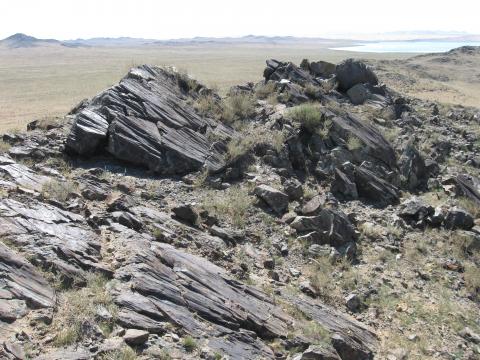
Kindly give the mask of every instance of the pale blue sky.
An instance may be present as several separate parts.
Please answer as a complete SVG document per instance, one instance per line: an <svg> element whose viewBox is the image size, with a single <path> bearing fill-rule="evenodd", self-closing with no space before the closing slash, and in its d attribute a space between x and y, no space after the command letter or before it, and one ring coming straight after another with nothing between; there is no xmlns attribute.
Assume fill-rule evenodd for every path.
<svg viewBox="0 0 480 360"><path fill-rule="evenodd" d="M463 31L473 33L480 33L480 0L403 0L399 1L379 0L343 0L339 1L301 0L238 0L234 1L220 0L173 0L169 1L137 0L0 0L0 39L20 31L41 38L67 39L106 36L115 37L124 36L163 39L198 36L240 36L249 34L262 35L285 35L319 37L334 33L377 33L394 31L425 30Z"/></svg>

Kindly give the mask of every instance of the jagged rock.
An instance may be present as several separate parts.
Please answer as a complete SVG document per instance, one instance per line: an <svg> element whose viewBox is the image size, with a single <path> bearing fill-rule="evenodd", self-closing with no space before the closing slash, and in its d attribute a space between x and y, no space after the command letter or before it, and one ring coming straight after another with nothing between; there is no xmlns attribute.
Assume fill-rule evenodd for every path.
<svg viewBox="0 0 480 360"><path fill-rule="evenodd" d="M260 198L267 203L268 206L278 214L283 214L287 210L289 201L288 195L278 190L267 185L260 185L255 188L254 193Z"/></svg>
<svg viewBox="0 0 480 360"><path fill-rule="evenodd" d="M315 215L320 212L325 205L326 201L326 196L322 194L320 195L321 194L317 195L316 195L311 199L302 207L301 212L302 214L306 216L310 216Z"/></svg>
<svg viewBox="0 0 480 360"><path fill-rule="evenodd" d="M229 140L233 134L233 130L216 121L200 117L188 101L192 97L180 75L164 69L144 65L131 70L125 78L117 85L96 96L76 117L66 143L67 151L82 155L92 155L101 151L105 145L108 152L118 158L163 174L180 174L200 170L203 166L212 171L218 171L225 166L224 154L226 150L225 143L209 140L218 136L208 136L209 133L217 134Z"/></svg>
<svg viewBox="0 0 480 360"><path fill-rule="evenodd" d="M210 229L210 231L212 235L217 236L231 244L235 244L241 242L245 239L245 234L243 231L223 228L219 227L220 226L213 225Z"/></svg>
<svg viewBox="0 0 480 360"><path fill-rule="evenodd" d="M298 296L294 297L290 295L287 299L294 304L305 314L313 320L318 321L321 326L327 330L333 333L331 342L333 346L342 360L373 359L373 355L378 342L376 335L369 329L360 323L348 316L339 312L332 308L314 301L306 301L302 298Z"/></svg>
<svg viewBox="0 0 480 360"><path fill-rule="evenodd" d="M280 81L286 79L291 81L297 84L304 85L308 83L313 83L314 81L311 75L306 71L298 67L294 64L290 62L281 62L274 60L267 60L267 67L264 72L265 81L273 80L274 81Z"/></svg>
<svg viewBox="0 0 480 360"><path fill-rule="evenodd" d="M120 211L118 212L113 212L111 215L114 220L115 221L122 225L134 230L138 231L142 229L143 225L142 221L130 213L128 212Z"/></svg>
<svg viewBox="0 0 480 360"><path fill-rule="evenodd" d="M344 116L339 116L332 113L325 114L332 121L332 126L330 127L329 136L336 146L340 146L346 144L351 138L358 139L360 146L359 151L353 153L358 163L368 160L381 163L393 170L397 165L395 152L391 145L383 136L377 128L370 124L366 124L353 114L348 114Z"/></svg>
<svg viewBox="0 0 480 360"><path fill-rule="evenodd" d="M345 304L349 310L353 312L357 312L360 308L362 304L362 300L361 299L357 294L353 293L351 293L345 297Z"/></svg>
<svg viewBox="0 0 480 360"><path fill-rule="evenodd" d="M309 65L309 69L312 74L316 77L328 78L335 74L336 69L336 65L335 64L324 61L319 61L315 62L311 62Z"/></svg>
<svg viewBox="0 0 480 360"><path fill-rule="evenodd" d="M85 219L81 216L50 205L43 204L31 199L27 205L12 199L0 199L0 237L7 237L12 244L21 248L23 252L27 253L32 262L42 267L61 274L66 280L83 279L87 271L97 271L108 276L112 273L100 261L100 242L95 233L88 229Z"/></svg>
<svg viewBox="0 0 480 360"><path fill-rule="evenodd" d="M172 212L174 213L175 217L188 223L193 225L197 224L199 216L199 215L197 211L192 204L183 204L172 208Z"/></svg>
<svg viewBox="0 0 480 360"><path fill-rule="evenodd" d="M42 191L43 185L52 180L51 178L46 176L40 175L31 170L30 168L22 164L18 164L13 160L7 157L0 156L0 174L2 174L19 186L37 191Z"/></svg>
<svg viewBox="0 0 480 360"><path fill-rule="evenodd" d="M128 329L123 337L124 341L129 345L136 346L144 344L148 340L149 336L149 332L148 331L133 329Z"/></svg>
<svg viewBox="0 0 480 360"><path fill-rule="evenodd" d="M457 194L461 196L465 196L474 202L480 207L480 180L470 175L466 174L459 174L454 180L457 187Z"/></svg>
<svg viewBox="0 0 480 360"><path fill-rule="evenodd" d="M355 229L348 218L343 212L336 210L326 208L321 210L317 216L299 216L289 225L299 232L306 232L313 231L316 233L314 237L319 243L326 244L336 247L342 246L355 241L357 237L355 231Z"/></svg>
<svg viewBox="0 0 480 360"><path fill-rule="evenodd" d="M369 84L356 84L347 91L347 94L351 102L355 105L359 105L365 103L387 105L388 101L386 92L384 88L379 86L373 86Z"/></svg>
<svg viewBox="0 0 480 360"><path fill-rule="evenodd" d="M64 349L53 350L52 352L48 352L37 357L36 360L89 360L92 358L92 354L86 348L79 346L71 346L71 347Z"/></svg>
<svg viewBox="0 0 480 360"><path fill-rule="evenodd" d="M453 207L455 208L450 209L447 214L444 223L445 228L453 230L458 229L462 229L467 230L471 229L474 225L474 220L472 216L466 211L457 207Z"/></svg>
<svg viewBox="0 0 480 360"><path fill-rule="evenodd" d="M428 180L428 174L426 166L423 158L417 150L412 144L408 144L402 155L399 160L399 166L401 174L404 180L404 185L408 190L412 192L417 190L426 188Z"/></svg>
<svg viewBox="0 0 480 360"><path fill-rule="evenodd" d="M340 195L343 199L348 200L354 200L358 199L358 192L357 187L354 181L345 174L344 172L337 168L335 171L335 178L332 184L331 189L332 193Z"/></svg>
<svg viewBox="0 0 480 360"><path fill-rule="evenodd" d="M12 322L21 317L27 312L27 308L33 309L46 308L52 308L55 304L55 293L48 283L36 269L22 257L14 252L5 245L0 242L0 322Z"/></svg>
<svg viewBox="0 0 480 360"><path fill-rule="evenodd" d="M402 203L402 207L398 215L405 220L415 223L425 221L429 217L433 215L435 211L433 207L424 203L422 200L416 197L414 197Z"/></svg>
<svg viewBox="0 0 480 360"><path fill-rule="evenodd" d="M312 345L301 354L293 358L293 360L341 360L337 353L336 353L334 349L331 349L324 346L316 345Z"/></svg>
<svg viewBox="0 0 480 360"><path fill-rule="evenodd" d="M339 82L340 88L345 91L357 84L366 83L373 85L378 85L378 78L371 69L367 65L360 61L353 59L347 59L342 62L336 66L336 75Z"/></svg>
<svg viewBox="0 0 480 360"><path fill-rule="evenodd" d="M298 180L294 179L288 179L283 183L283 187L285 192L288 196L291 201L298 200L302 198L303 196L303 189L302 185Z"/></svg>
<svg viewBox="0 0 480 360"><path fill-rule="evenodd" d="M395 186L382 179L369 170L361 166L355 168L355 183L357 187L358 194L360 198L364 198L373 203L381 207L384 207L393 204L398 203L399 197L400 196L399 191Z"/></svg>

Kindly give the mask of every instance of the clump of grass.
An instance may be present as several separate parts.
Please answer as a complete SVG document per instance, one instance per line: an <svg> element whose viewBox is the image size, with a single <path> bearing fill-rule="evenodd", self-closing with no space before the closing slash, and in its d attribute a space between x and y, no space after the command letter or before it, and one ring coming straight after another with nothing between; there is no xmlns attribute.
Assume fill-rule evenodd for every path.
<svg viewBox="0 0 480 360"><path fill-rule="evenodd" d="M254 97L248 94L239 93L230 96L224 100L222 119L225 123L232 124L236 122L245 120L254 115L255 111L255 107L256 103Z"/></svg>
<svg viewBox="0 0 480 360"><path fill-rule="evenodd" d="M480 300L480 268L474 265L467 265L465 268L464 277L465 285L468 291L472 293L474 297L478 300Z"/></svg>
<svg viewBox="0 0 480 360"><path fill-rule="evenodd" d="M214 95L211 94L207 95L203 95L198 98L195 103L194 107L201 115L214 117L215 118L219 118L221 115L223 110L220 102L216 99Z"/></svg>
<svg viewBox="0 0 480 360"><path fill-rule="evenodd" d="M11 145L7 142L6 142L1 139L0 140L0 154L3 153L5 153L9 151L11 147Z"/></svg>
<svg viewBox="0 0 480 360"><path fill-rule="evenodd" d="M198 346L197 342L191 336L187 336L183 338L182 342L183 346L187 352L192 352L196 350Z"/></svg>
<svg viewBox="0 0 480 360"><path fill-rule="evenodd" d="M332 280L332 274L335 269L333 265L327 257L321 257L315 260L315 265L311 267L309 271L310 275L309 278L311 286L314 288L319 297L325 300L332 300L335 289L335 285Z"/></svg>
<svg viewBox="0 0 480 360"><path fill-rule="evenodd" d="M99 357L99 360L136 360L138 357L136 352L130 347L125 345L121 348L117 350L110 351L104 354Z"/></svg>
<svg viewBox="0 0 480 360"><path fill-rule="evenodd" d="M186 92L195 91L197 90L199 86L198 82L191 77L185 70L177 70L174 74L175 77L177 81L178 86L183 90Z"/></svg>
<svg viewBox="0 0 480 360"><path fill-rule="evenodd" d="M347 147L349 151L354 151L358 150L362 147L362 143L359 138L355 137L357 136L350 135L347 140Z"/></svg>
<svg viewBox="0 0 480 360"><path fill-rule="evenodd" d="M89 322L97 324L107 336L112 331L117 312L117 308L111 296L104 287L108 280L101 275L89 274L87 277L87 284L84 288L76 290L76 289L67 291L61 294L57 313L53 322L53 328L56 332L55 343L58 346L67 346L81 341L85 335L82 332L82 325ZM99 306L105 308L112 316L110 320L97 319L96 313Z"/></svg>
<svg viewBox="0 0 480 360"><path fill-rule="evenodd" d="M256 91L255 89L255 94L258 99L266 99L268 98L276 92L276 86L275 82L271 81L257 87Z"/></svg>
<svg viewBox="0 0 480 360"><path fill-rule="evenodd" d="M303 324L301 328L303 335L315 344L320 345L325 345L330 343L330 332L318 323L319 322L310 321Z"/></svg>
<svg viewBox="0 0 480 360"><path fill-rule="evenodd" d="M42 194L45 198L54 199L61 202L65 202L70 194L78 191L78 186L74 182L66 180L66 181L51 180L45 183L42 187Z"/></svg>
<svg viewBox="0 0 480 360"><path fill-rule="evenodd" d="M296 106L289 110L288 115L292 120L299 123L307 129L312 132L317 131L322 128L323 120L322 114L318 105L310 104L301 104L303 105Z"/></svg>
<svg viewBox="0 0 480 360"><path fill-rule="evenodd" d="M317 98L317 97L319 93L319 87L309 83L305 86L304 90L305 94L309 97L313 99Z"/></svg>
<svg viewBox="0 0 480 360"><path fill-rule="evenodd" d="M212 191L207 193L204 199L203 208L213 215L231 222L235 227L242 227L245 223L248 210L253 205L253 198L249 195L247 190L238 186L230 188L223 192Z"/></svg>
<svg viewBox="0 0 480 360"><path fill-rule="evenodd" d="M274 150L278 152L282 149L285 142L286 136L284 132L277 130L270 130L264 127L248 127L242 131L242 135L232 139L227 146L227 156L229 160L234 160L246 154L250 151L254 149L255 146L262 144L270 145Z"/></svg>

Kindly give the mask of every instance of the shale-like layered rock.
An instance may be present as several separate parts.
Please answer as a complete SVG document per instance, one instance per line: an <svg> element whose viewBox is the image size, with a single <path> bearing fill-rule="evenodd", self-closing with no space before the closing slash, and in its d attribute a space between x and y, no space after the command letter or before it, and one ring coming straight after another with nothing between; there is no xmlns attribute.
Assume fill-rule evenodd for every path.
<svg viewBox="0 0 480 360"><path fill-rule="evenodd" d="M146 167L156 172L164 174L180 174L198 170L204 167L212 171L219 171L224 165L225 143L214 139L229 137L233 134L232 130L219 122L199 116L194 109L192 103L199 95L197 89L207 90L192 80L184 80L180 74L162 68L143 66L132 69L129 73L119 84L105 91L94 98L76 114L74 123L66 143L67 151L81 155L90 156L106 151L121 160Z"/></svg>

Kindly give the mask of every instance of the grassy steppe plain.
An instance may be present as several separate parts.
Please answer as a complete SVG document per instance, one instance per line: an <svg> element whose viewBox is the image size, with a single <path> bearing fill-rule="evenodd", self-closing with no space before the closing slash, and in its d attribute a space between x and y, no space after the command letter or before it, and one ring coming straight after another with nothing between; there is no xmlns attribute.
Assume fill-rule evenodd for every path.
<svg viewBox="0 0 480 360"><path fill-rule="evenodd" d="M329 50L326 46L315 44L290 46L280 45L221 45L119 48L82 48L46 47L19 49L0 49L0 130L23 129L27 122L44 117L63 115L82 99L91 97L106 88L118 82L132 66L141 64L164 65L172 65L187 72L208 85L218 87L220 91L224 91L232 85L261 80L266 58L294 61L298 63L304 58L337 62L349 57L359 57L373 59L385 59L404 58L408 56L403 54L366 54Z"/></svg>

